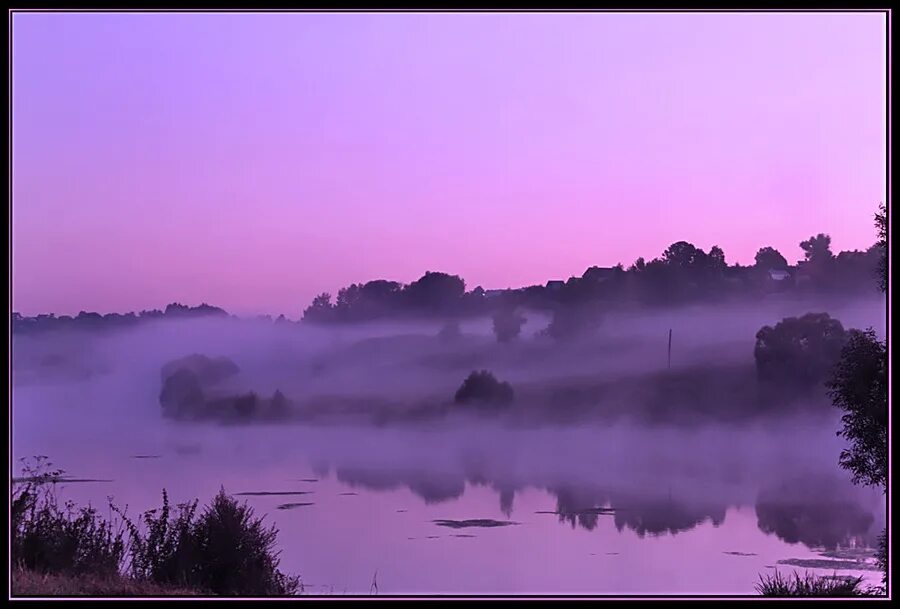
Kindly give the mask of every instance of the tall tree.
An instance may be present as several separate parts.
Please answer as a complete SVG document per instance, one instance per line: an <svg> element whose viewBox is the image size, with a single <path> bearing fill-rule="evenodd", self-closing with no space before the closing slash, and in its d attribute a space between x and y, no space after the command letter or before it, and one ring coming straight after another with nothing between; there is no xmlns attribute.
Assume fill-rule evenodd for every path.
<svg viewBox="0 0 900 609"><path fill-rule="evenodd" d="M885 343L878 340L873 329L863 331L853 330L842 352L842 356L827 386L834 405L843 410L843 429L838 433L850 442L850 447L841 452L840 465L851 472L854 483L885 487L887 479L887 353Z"/></svg>
<svg viewBox="0 0 900 609"><path fill-rule="evenodd" d="M755 257L755 263L758 268L765 270L782 270L787 269L788 263L782 254L775 248L768 246L758 250Z"/></svg>
<svg viewBox="0 0 900 609"><path fill-rule="evenodd" d="M692 244L684 241L680 241L672 244L667 248L663 254L663 260L670 265L682 268L692 268L705 259L706 255L703 250L696 247Z"/></svg>
<svg viewBox="0 0 900 609"><path fill-rule="evenodd" d="M710 250L708 256L711 267L718 272L723 271L727 266L725 258L725 254L722 248L714 244Z"/></svg>
<svg viewBox="0 0 900 609"><path fill-rule="evenodd" d="M813 263L825 262L833 258L833 254L830 249L831 241L831 236L821 233L800 243L800 247L804 252L806 261Z"/></svg>
<svg viewBox="0 0 900 609"><path fill-rule="evenodd" d="M878 238L877 245L881 248L880 269L880 286L882 291L886 293L887 285L887 229L886 206L883 202L879 204L879 210L875 216L876 227Z"/></svg>

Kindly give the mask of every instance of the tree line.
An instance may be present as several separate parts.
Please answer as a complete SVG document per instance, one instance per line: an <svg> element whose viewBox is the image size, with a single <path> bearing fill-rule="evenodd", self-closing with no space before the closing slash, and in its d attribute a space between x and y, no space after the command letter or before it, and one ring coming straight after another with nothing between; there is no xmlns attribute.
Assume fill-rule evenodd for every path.
<svg viewBox="0 0 900 609"><path fill-rule="evenodd" d="M659 256L649 261L639 257L631 266L590 267L580 276L516 289L486 290L479 286L467 291L464 279L457 275L430 271L409 284L380 279L341 288L334 299L330 293L319 293L302 313L302 322L325 324L412 317L449 319L477 315L502 315L519 308L565 312L559 322L597 306L638 305L657 307L684 304L758 298L774 292L805 294L857 294L875 291L871 280L877 273L883 292L886 288L886 233L879 233L879 240L866 250L832 252L830 235L817 234L799 243L805 257L791 265L777 249L768 246L758 249L753 265L727 264L724 249L715 245L707 252L684 240L672 244ZM148 320L230 315L224 309L206 304L192 307L175 302L165 308L122 314L105 314L81 311L77 316L46 314L28 317L12 312L13 333L66 328L100 329L126 327ZM565 335L569 324L554 325L552 332ZM882 204L876 217L886 226L886 211ZM283 314L273 322L288 322ZM259 317L268 322L274 321L269 315Z"/></svg>
<svg viewBox="0 0 900 609"><path fill-rule="evenodd" d="M525 308L553 310L562 307L572 308L594 304L635 304L661 306L759 297L774 292L849 294L875 291L871 281L883 266L884 242L880 240L864 251L832 252L830 235L817 234L799 243L805 257L792 266L777 249L768 246L758 249L753 265L727 264L723 249L715 245L707 252L686 241L673 242L660 256L649 261L639 258L627 269L621 264L608 268L592 266L579 277L516 289L486 291L479 286L467 292L465 280L456 275L430 271L409 285L381 279L340 288L335 299L329 292L317 295L303 313L303 321L318 323L335 323L415 316L436 317L493 314L505 309Z"/></svg>
<svg viewBox="0 0 900 609"><path fill-rule="evenodd" d="M104 330L134 326L144 321L164 319L180 319L204 317L227 317L228 313L223 309L203 303L195 308L175 302L170 304L163 310L155 309L142 311L138 313L131 312L123 314L113 313L102 315L98 313L82 311L77 316L46 314L42 314L32 317L26 317L14 311L11 316L12 332L17 333L64 329Z"/></svg>

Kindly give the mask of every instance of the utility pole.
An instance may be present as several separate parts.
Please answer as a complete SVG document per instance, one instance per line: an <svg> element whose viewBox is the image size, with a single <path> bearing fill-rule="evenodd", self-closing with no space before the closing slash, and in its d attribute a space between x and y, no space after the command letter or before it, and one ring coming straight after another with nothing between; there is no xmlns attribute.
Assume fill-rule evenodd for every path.
<svg viewBox="0 0 900 609"><path fill-rule="evenodd" d="M671 358L672 336L672 329L669 330L668 341L668 367L670 370L671 366Z"/></svg>

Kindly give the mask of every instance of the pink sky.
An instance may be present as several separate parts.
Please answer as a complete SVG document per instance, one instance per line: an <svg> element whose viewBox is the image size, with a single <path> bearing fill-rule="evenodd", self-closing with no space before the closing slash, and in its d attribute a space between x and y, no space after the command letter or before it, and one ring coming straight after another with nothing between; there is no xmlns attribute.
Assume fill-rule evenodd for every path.
<svg viewBox="0 0 900 609"><path fill-rule="evenodd" d="M720 244L729 262L750 263L759 246L774 245L791 261L801 258L798 242L819 231L831 234L835 250L868 248L875 240L873 215L886 193L886 22L884 14L609 14L17 14L13 15L13 306L22 314L126 311L205 301L241 314L266 312L296 318L316 293L379 277L411 282L430 269L460 274L470 287L516 287L580 274L590 265L607 266L657 256L673 241L687 240L704 249Z"/></svg>

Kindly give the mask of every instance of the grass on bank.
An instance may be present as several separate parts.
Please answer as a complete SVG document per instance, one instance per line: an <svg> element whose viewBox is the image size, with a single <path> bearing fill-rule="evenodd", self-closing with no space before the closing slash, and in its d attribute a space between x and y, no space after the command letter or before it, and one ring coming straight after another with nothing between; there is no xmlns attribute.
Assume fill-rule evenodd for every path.
<svg viewBox="0 0 900 609"><path fill-rule="evenodd" d="M71 575L39 572L17 567L11 574L12 595L19 597L67 597L80 596L103 597L154 597L177 596L205 596L208 594L202 591L166 586L122 576L117 574L104 576L91 574Z"/></svg>

